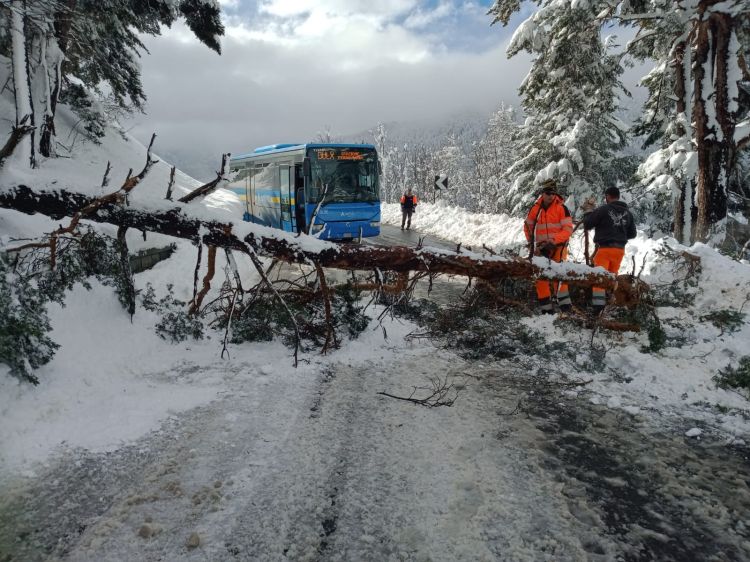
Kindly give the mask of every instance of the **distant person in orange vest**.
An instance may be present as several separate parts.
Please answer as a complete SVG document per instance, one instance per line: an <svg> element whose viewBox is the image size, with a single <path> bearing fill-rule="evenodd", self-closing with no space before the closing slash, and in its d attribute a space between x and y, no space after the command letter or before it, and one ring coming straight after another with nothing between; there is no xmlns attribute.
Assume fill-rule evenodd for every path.
<svg viewBox="0 0 750 562"><path fill-rule="evenodd" d="M412 213L413 214L418 203L417 196L412 193L412 189L408 188L405 194L401 197L400 201L402 214L402 219L401 230L403 230L406 223L406 230L410 229Z"/></svg>
<svg viewBox="0 0 750 562"><path fill-rule="evenodd" d="M541 184L542 190L541 194L528 213L524 226L524 233L528 242L532 246L533 254L539 256L543 256L555 262L561 262L567 259L568 252L567 247L568 241L573 231L573 223L571 215L557 191L557 182L553 179L547 179ZM539 308L543 314L550 314L554 312L553 308L552 297L556 295L558 306L562 312L568 312L572 305L567 283L544 280L540 280L535 283Z"/></svg>
<svg viewBox="0 0 750 562"><path fill-rule="evenodd" d="M627 241L636 237L636 225L632 214L629 210L626 203L620 201L620 190L616 187L609 187L604 191L606 203L591 211L592 205L584 209L583 225L586 231L595 229L594 242L596 247L592 260L594 266L600 266L617 276L623 258ZM594 287L592 291L592 308L595 315L600 315L606 304L606 292L604 288Z"/></svg>

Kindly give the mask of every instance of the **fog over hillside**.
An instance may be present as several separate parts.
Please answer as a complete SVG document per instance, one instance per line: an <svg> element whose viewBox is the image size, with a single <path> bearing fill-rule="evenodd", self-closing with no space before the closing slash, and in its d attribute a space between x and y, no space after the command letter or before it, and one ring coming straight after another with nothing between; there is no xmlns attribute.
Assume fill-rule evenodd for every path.
<svg viewBox="0 0 750 562"><path fill-rule="evenodd" d="M436 148L444 145L449 137L456 139L458 145L465 153L469 153L473 142L477 141L485 134L491 113L478 110L465 110L451 115L441 120L427 119L404 121L390 121L382 123L385 128L387 145L400 147L419 145ZM220 164L222 153L228 151L228 147L216 146L214 152L208 154L199 146L184 147L166 146L157 143L157 151L160 156L173 163L187 174L201 181L207 181L214 178ZM311 138L269 138L267 144L287 142L314 142L328 137L333 141L371 143L375 142L374 133L379 124L375 123L367 129L354 132L344 132L333 130L323 123L316 134ZM619 116L625 123L632 125L640 114L647 92L642 88L631 88L632 97L622 97ZM636 138L622 151L627 154L643 154L642 139ZM521 107L511 106L515 109L517 122L523 122ZM249 152L258 147L252 144L244 149ZM149 139L138 139L145 143Z"/></svg>

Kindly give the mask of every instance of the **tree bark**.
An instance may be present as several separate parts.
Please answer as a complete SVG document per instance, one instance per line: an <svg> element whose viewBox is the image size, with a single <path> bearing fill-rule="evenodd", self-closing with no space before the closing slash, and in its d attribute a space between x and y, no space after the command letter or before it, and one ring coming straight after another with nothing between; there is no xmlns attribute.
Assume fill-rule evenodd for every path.
<svg viewBox="0 0 750 562"><path fill-rule="evenodd" d="M136 306L135 295L136 297L132 271L130 265L129 254L126 237L127 227L119 226L117 233L118 247L120 255L120 261L122 281L125 286L121 289L127 302L127 310L131 319L131 323L135 312Z"/></svg>
<svg viewBox="0 0 750 562"><path fill-rule="evenodd" d="M189 215L189 207L179 206L157 212L149 212L132 206L123 206L114 202L102 203L96 198L63 190L51 191L35 191L27 186L21 185L0 191L0 208L8 208L28 214L40 213L56 219L75 215L87 207L94 209L81 218L87 220L154 232L205 244L239 251L246 254L257 254L293 263L317 264L321 266L349 270L375 270L401 272L417 271L465 276L491 281L512 278L563 280L579 286L599 286L611 289L618 285L617 278L602 270L582 269L579 264L556 264L542 258L535 258L533 262L520 258L507 258L466 252L461 254L421 248L344 245L328 242L316 241L314 245L307 246L298 238L279 231L277 236L266 236L251 232L242 239L231 232L232 225L214 221L203 221Z"/></svg>
<svg viewBox="0 0 750 562"><path fill-rule="evenodd" d="M10 135L4 146L0 150L0 167L2 167L5 161L14 151L18 145L24 138L28 134L33 130L33 127L27 124L28 118L24 118L18 126L14 126Z"/></svg>
<svg viewBox="0 0 750 562"><path fill-rule="evenodd" d="M54 38L59 52L55 58L54 81L50 88L49 104L45 115L40 142L40 153L47 158L55 154L54 140L56 111L59 100L62 93L63 81L68 65L66 56L74 13L77 7L77 0L68 0L64 5L60 4L55 14L55 20L52 25Z"/></svg>
<svg viewBox="0 0 750 562"><path fill-rule="evenodd" d="M10 7L11 16L10 21L13 81L15 96L16 118L16 128L20 127L25 123L30 125L29 136L23 136L18 143L17 157L30 167L34 167L34 120L33 107L29 82L27 42L26 31L26 0L12 0Z"/></svg>
<svg viewBox="0 0 750 562"><path fill-rule="evenodd" d="M693 240L706 241L716 230L717 225L727 216L728 184L734 162L735 145L734 136L736 116L729 112L728 58L737 54L728 52L734 25L738 25L739 17L720 11L708 11L717 4L719 0L704 0L700 3L698 11L700 18L696 25L694 48L695 54L693 77L694 81L695 103L692 117L695 124L694 139L698 156L698 170L696 186L697 219L695 226ZM710 91L711 95L705 100L703 91ZM708 103L712 106L710 114L707 108Z"/></svg>
<svg viewBox="0 0 750 562"><path fill-rule="evenodd" d="M187 203L199 197L204 197L216 190L220 183L224 178L226 171L226 165L231 155L228 153L222 155L222 159L221 168L215 179L197 188L179 199L178 202ZM171 199L171 189L173 182L174 167L171 175L167 199Z"/></svg>
<svg viewBox="0 0 750 562"><path fill-rule="evenodd" d="M691 237L692 212L694 207L692 193L692 178L685 178L679 186L674 206L673 236L680 242L688 245ZM675 49L674 58L672 62L674 82L674 91L676 98L676 111L678 115L683 114L686 120L690 117L687 116L685 63L684 59L687 40L679 43ZM686 136L687 131L681 128L675 134Z"/></svg>

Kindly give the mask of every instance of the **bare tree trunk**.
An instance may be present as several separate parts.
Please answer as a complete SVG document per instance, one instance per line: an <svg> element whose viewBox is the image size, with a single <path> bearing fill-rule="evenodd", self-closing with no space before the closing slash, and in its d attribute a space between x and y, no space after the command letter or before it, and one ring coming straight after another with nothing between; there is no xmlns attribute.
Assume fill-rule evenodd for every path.
<svg viewBox="0 0 750 562"><path fill-rule="evenodd" d="M678 187L678 193L675 199L674 210L673 232L674 236L679 242L688 245L691 237L691 229L693 208L692 185L692 179L686 178ZM673 61L674 91L677 98L676 103L676 111L678 115L683 115L687 118L685 63L684 59L687 39L677 44ZM687 132L681 127L675 134L687 137Z"/></svg>
<svg viewBox="0 0 750 562"><path fill-rule="evenodd" d="M135 289L131 267L130 266L129 253L126 239L127 227L119 226L117 233L118 247L120 255L120 261L122 280L125 286L122 290L127 303L127 310L131 319L131 323L134 315L136 306L135 297Z"/></svg>
<svg viewBox="0 0 750 562"><path fill-rule="evenodd" d="M305 244L306 236L301 240L280 232L272 237L259 236L252 232L242 239L231 232L231 225L201 220L186 213L189 209L182 206L155 213L129 206L120 205L115 200L104 202L98 199L60 189L53 191L34 191L26 186L20 185L13 188L0 190L0 208L7 208L30 214L41 213L56 219L68 216L79 216L89 220L155 232L213 246L227 248L245 253L255 253L292 263L314 264L348 270L375 270L401 272L415 271L465 276L492 281L510 278L564 280L571 284L583 286L599 286L610 289L618 285L618 280L607 272L581 271L576 264L558 264L536 257L532 263L525 259L483 255L466 252L453 254L443 251L420 248L341 245L317 240L313 249ZM89 209L83 217L80 209Z"/></svg>
<svg viewBox="0 0 750 562"><path fill-rule="evenodd" d="M735 120L729 111L728 84L728 59L737 55L729 52L730 38L734 21L730 14L719 11L707 12L718 0L705 0L698 9L702 19L696 24L694 78L695 104L693 114L695 129L694 141L698 155L698 169L696 191L697 217L693 239L699 241L705 241L717 232L718 225L727 215L728 185L735 148L734 134ZM709 96L704 97L704 92L710 92ZM707 104L711 105L710 112Z"/></svg>
<svg viewBox="0 0 750 562"><path fill-rule="evenodd" d="M57 45L53 31L51 28L41 40L41 56L45 99L44 114L40 133L39 152L46 157L55 156L55 113L61 85L61 68L63 60L63 56ZM49 78L52 71L53 79ZM53 62L50 70L50 62Z"/></svg>
<svg viewBox="0 0 750 562"><path fill-rule="evenodd" d="M10 10L11 21L12 70L15 95L16 117L16 129L24 123L30 127L28 136L23 136L19 141L16 155L19 160L31 167L35 166L34 154L34 139L33 135L34 119L33 107L29 85L28 58L26 30L26 0L11 0Z"/></svg>
<svg viewBox="0 0 750 562"><path fill-rule="evenodd" d="M330 293L323 269L319 264L316 264L316 270L318 275L318 279L324 304L326 328L326 338L321 353L326 354L332 346L336 345L335 329L333 325L331 301Z"/></svg>
<svg viewBox="0 0 750 562"><path fill-rule="evenodd" d="M40 144L40 153L46 157L54 156L55 152L55 126L56 110L62 91L62 84L66 69L66 54L68 46L74 13L77 7L77 0L67 0L65 4L55 13L55 19L52 32L53 40L49 42L55 45L56 51L53 59L55 64L52 70L54 79L53 83L49 85L49 100L41 133ZM49 78L49 69L46 69L48 80Z"/></svg>

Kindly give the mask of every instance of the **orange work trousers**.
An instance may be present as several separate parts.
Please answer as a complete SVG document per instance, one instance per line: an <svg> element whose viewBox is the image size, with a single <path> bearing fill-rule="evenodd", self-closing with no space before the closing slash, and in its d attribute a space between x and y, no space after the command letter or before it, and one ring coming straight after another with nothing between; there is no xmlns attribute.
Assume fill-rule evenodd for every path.
<svg viewBox="0 0 750 562"><path fill-rule="evenodd" d="M559 306L568 306L571 304L568 283L545 280L540 280L536 282L536 289L539 309L543 311L552 311L552 307L551 296L556 294ZM556 262L565 261L568 256L567 245L556 247L550 259Z"/></svg>
<svg viewBox="0 0 750 562"><path fill-rule="evenodd" d="M593 258L593 265L603 267L608 271L617 276L621 263L624 256L624 248L610 247L598 247L595 252ZM592 305L595 307L604 307L606 304L606 289L599 287L594 287L592 291Z"/></svg>

